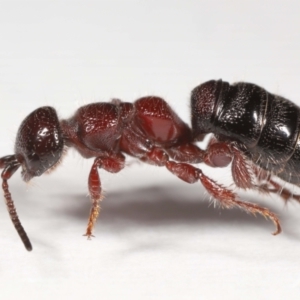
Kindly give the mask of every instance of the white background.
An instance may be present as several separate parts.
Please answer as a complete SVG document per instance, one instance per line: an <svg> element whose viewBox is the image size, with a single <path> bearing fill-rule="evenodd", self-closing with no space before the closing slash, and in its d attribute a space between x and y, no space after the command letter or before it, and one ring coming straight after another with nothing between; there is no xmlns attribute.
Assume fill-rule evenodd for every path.
<svg viewBox="0 0 300 300"><path fill-rule="evenodd" d="M35 179L28 185L22 182L19 170L10 181L10 187L21 220L33 244L33 250L30 254L25 250L10 221L4 203L0 203L0 299L7 299L160 299L300 299L300 205L291 202L287 207L277 196L264 198L257 193L241 193L241 198L267 206L280 216L284 232L276 237L272 236L273 224L259 216L256 218L238 210L227 211L209 206L209 198L200 184L187 185L162 168L145 165L128 160L130 166L116 176L100 171L106 196L93 240L88 242L82 235L85 231L90 206L87 194L87 177L92 161L83 159L71 150L61 167L50 175ZM221 78L229 82L246 81L257 83L273 93L278 93L300 104L300 1L187 1L111 1L0 1L0 118L1 156L13 154L14 138L19 125L25 116L38 106L53 105L61 118L67 118L82 104L97 101L107 101L113 97L132 102L139 97L152 94L164 97L185 121L189 122L189 93L196 85L207 80ZM230 170L207 170L214 179L227 184Z"/></svg>

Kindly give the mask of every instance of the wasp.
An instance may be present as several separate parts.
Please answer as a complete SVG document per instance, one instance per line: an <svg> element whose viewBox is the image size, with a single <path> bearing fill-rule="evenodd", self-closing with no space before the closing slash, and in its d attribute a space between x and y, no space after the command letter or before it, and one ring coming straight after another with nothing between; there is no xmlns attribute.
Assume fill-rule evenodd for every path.
<svg viewBox="0 0 300 300"><path fill-rule="evenodd" d="M191 96L191 127L184 123L165 100L156 96L145 96L132 103L114 99L109 102L97 102L80 107L71 118L59 120L55 108L47 106L40 107L28 115L20 125L15 141L14 154L0 158L1 177L4 196L10 217L26 249L31 252L32 245L18 217L8 184L8 179L21 167L22 178L25 182L54 170L60 163L69 148L75 148L82 157L93 160L88 179L88 189L92 204L85 233L88 238L92 237L96 221L99 214L102 197L102 189L99 168L115 174L125 167L126 156L132 156L145 163L167 168L173 175L190 184L200 182L212 197L224 207L229 208L237 207L254 214L258 213L272 220L276 226L275 234L280 233L281 229L278 217L266 208L240 200L235 193L204 174L197 164L203 163L213 167L225 167L231 164L233 178L237 187L245 189L254 189L267 193L276 192L286 199L291 198L300 199L274 181L273 176L297 185L300 181L300 176L297 172L297 164L300 159L299 126L299 108L288 100L271 94L254 84L240 83L230 86L227 82L217 81L209 81L195 88ZM213 137L205 149L201 149L196 143L212 132Z"/></svg>

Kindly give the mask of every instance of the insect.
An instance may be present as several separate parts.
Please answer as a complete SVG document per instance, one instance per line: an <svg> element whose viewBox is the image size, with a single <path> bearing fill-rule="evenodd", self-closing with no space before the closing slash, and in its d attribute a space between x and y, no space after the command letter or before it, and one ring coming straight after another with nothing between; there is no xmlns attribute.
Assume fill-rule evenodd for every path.
<svg viewBox="0 0 300 300"><path fill-rule="evenodd" d="M130 104L114 98L111 102L99 102L80 107L70 119L59 120L54 108L46 106L37 109L28 115L20 125L15 142L14 154L0 158L0 166L3 170L1 176L4 196L11 219L25 247L29 252L33 248L26 233L19 220L9 188L7 180L21 167L23 180L27 182L31 179L53 170L61 161L68 148L73 147L85 158L94 158L88 178L88 188L92 204L85 235L90 239L93 235L93 230L99 213L102 196L101 180L97 169L103 169L112 173L117 173L125 167L125 154L134 157L143 162L166 168L180 179L188 183L201 182L210 195L223 206L229 208L237 206L250 213L258 213L271 219L276 224L276 235L281 231L278 217L267 209L254 204L239 200L236 194L207 176L195 164L204 163L213 167L224 167L232 163L232 175L237 186L244 189L251 188L268 193L278 191L282 188L270 178L272 173L286 180L289 172L295 176L297 170L293 166L284 168L286 172L280 173L281 168L275 168L276 163L284 166L281 162L282 156L272 147L277 145L277 135L271 127L280 124L287 130L294 128L286 119L280 119L277 113L274 117L274 109L281 103L290 107L298 115L299 109L289 101L272 95L252 84L238 84L232 87L221 81L210 81L194 89L192 93L192 128L183 122L163 98L153 96L143 97ZM215 136L210 142L207 148L203 150L196 145L196 141L202 140L211 131ZM297 153L296 141L293 145L290 137L281 140ZM265 142L262 133L266 128L271 131L269 140ZM284 197L293 197L288 190L282 189L280 194ZM261 185L257 186L251 178L253 172ZM246 108L250 115L240 113ZM262 140L262 144L259 148L256 140ZM287 154L287 149L282 149L282 154ZM246 124L243 129L240 124ZM256 91L255 96L251 91ZM242 93L241 98L238 92Z"/></svg>

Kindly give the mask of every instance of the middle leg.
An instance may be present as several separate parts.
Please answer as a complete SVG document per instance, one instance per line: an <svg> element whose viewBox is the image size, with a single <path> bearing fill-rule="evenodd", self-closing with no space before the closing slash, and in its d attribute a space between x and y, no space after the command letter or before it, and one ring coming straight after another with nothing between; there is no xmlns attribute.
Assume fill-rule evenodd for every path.
<svg viewBox="0 0 300 300"><path fill-rule="evenodd" d="M266 208L257 205L252 203L240 201L235 193L219 184L204 174L201 169L195 167L187 163L185 163L170 161L168 156L164 150L157 148L153 148L150 152L145 155L142 160L160 166L165 166L171 173L175 175L182 180L188 183L194 183L200 181L205 188L212 197L219 202L222 207L228 208L232 208L237 207L249 213L256 214L260 214L266 218L272 220L276 227L276 230L273 234L275 235L280 233L281 229L279 220L277 216Z"/></svg>
<svg viewBox="0 0 300 300"><path fill-rule="evenodd" d="M223 142L218 141L213 137L210 141L206 150L202 150L193 144L188 144L177 147L172 148L167 150L167 151L171 158L178 162L197 163L202 163L202 162L211 167L227 167L231 162L231 167L232 175L235 185L240 188L245 189L249 189L254 188L250 164L244 153L233 143Z"/></svg>

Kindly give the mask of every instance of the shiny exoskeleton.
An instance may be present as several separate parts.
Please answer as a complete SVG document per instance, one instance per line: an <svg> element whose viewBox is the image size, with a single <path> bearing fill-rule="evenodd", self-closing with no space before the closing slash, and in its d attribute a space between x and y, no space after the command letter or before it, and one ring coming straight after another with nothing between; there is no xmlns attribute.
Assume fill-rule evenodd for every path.
<svg viewBox="0 0 300 300"><path fill-rule="evenodd" d="M225 167L232 163L232 175L237 186L244 189L251 188L267 193L279 192L283 198L298 198L273 180L270 175L275 174L294 183L297 177L292 165L287 168L292 156L295 162L299 152L297 144L292 142L293 137L297 141L297 129L292 121L298 118L298 111L294 105L285 99L272 95L253 85L245 84L238 84L232 87L220 81L211 81L196 88L192 93L192 129L184 123L163 99L155 96L144 97L130 103L115 99L110 102L93 103L79 108L71 118L59 121L54 107L40 107L27 116L21 124L17 134L15 145L15 154L0 158L0 166L3 170L1 176L4 195L11 219L27 250L33 249L29 239L19 220L8 186L8 181L18 168L22 167L22 177L26 181L55 169L59 164L68 148L73 147L85 158L94 158L88 178L88 186L92 204L85 235L90 239L99 212L102 195L101 182L98 171L99 167L113 173L121 171L125 166L125 155L130 155L144 162L166 168L180 179L188 183L200 182L213 198L226 208L238 207L253 214L258 213L271 219L276 225L276 234L281 231L278 218L267 209L252 203L239 200L236 194L208 177L194 164L203 163L213 167ZM201 140L209 132L215 133L206 149L202 150L196 145L196 141ZM283 110L287 105L291 109ZM285 157L288 164L283 164Z"/></svg>
<svg viewBox="0 0 300 300"><path fill-rule="evenodd" d="M92 200L92 206L86 232L86 236L90 237L100 209L99 205L101 198L101 183L97 168L102 168L109 172L116 173L123 169L125 165L125 154L133 156L144 162L165 167L180 178L188 182L194 182L198 180L205 181L206 177L201 171L184 162L194 163L202 161L203 151L193 144L191 130L177 115L164 100L158 97L143 97L133 103L125 103L115 99L110 102L88 104L78 109L72 118L59 121L55 109L51 107L41 107L29 114L22 123L17 134L15 145L15 154L0 158L0 168L4 169L1 175L3 183L2 185L7 206L12 220L27 250L31 250L32 246L18 218L8 186L8 180L18 168L22 166L22 176L25 182L55 168L60 162L64 153L69 147L73 147L85 158L95 158L88 179L89 192Z"/></svg>
<svg viewBox="0 0 300 300"><path fill-rule="evenodd" d="M260 167L275 174L279 177L288 182L298 185L300 184L300 141L299 137L300 129L300 111L299 107L290 101L280 96L269 93L264 89L254 84L241 82L233 85L219 80L205 83L194 89L192 99L192 127L195 135L212 132L223 141L236 141L239 148L244 151L251 160ZM205 110L206 105L210 108Z"/></svg>
<svg viewBox="0 0 300 300"><path fill-rule="evenodd" d="M289 183L300 186L300 108L290 101L282 97L268 92L255 84L242 82L231 85L227 82L211 80L200 85L193 90L191 98L192 128L195 140L202 139L205 134L214 133L210 145L217 151L221 151L224 157L229 157L232 162L232 175L237 186L246 189L255 189L267 193L278 193L285 200L292 198L300 202L300 195L294 195L287 189L282 187L279 183L274 181L272 177L277 177ZM209 163L213 166L221 166L218 161Z"/></svg>

